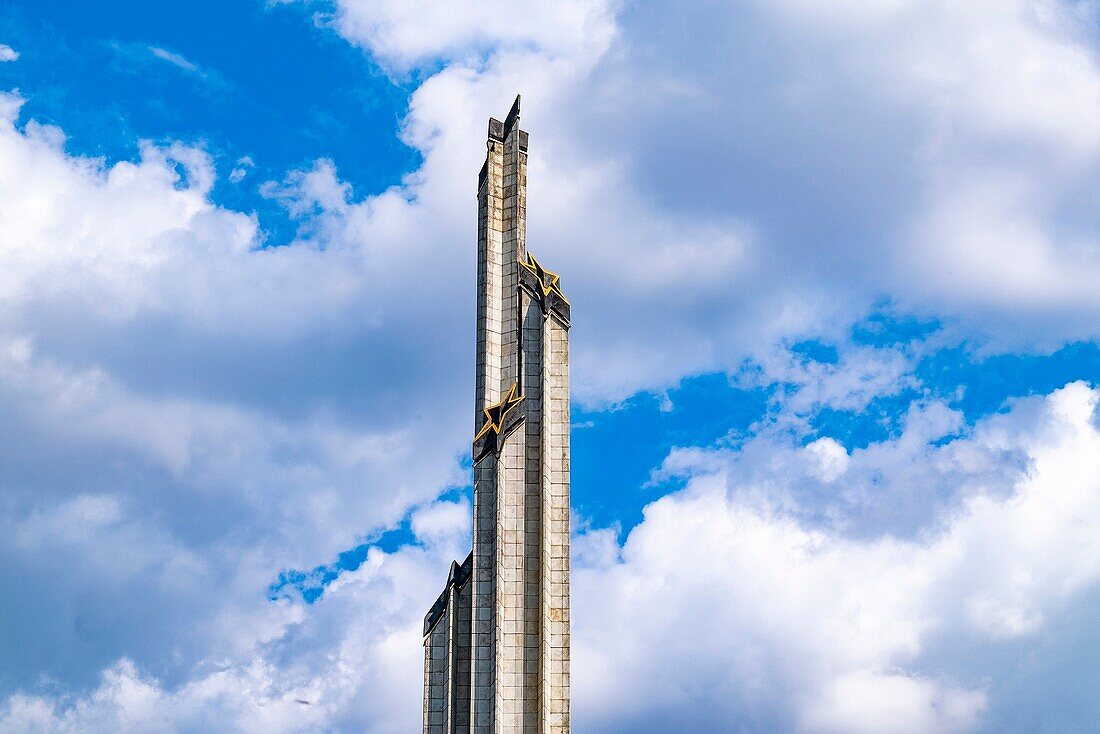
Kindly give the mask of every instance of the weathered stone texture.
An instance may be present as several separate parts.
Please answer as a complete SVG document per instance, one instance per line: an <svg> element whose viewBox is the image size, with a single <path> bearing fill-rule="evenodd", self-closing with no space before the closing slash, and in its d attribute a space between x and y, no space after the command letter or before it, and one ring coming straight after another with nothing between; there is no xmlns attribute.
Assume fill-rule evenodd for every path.
<svg viewBox="0 0 1100 734"><path fill-rule="evenodd" d="M424 734L468 732L475 734L566 734L569 730L569 307L554 275L527 258L526 237L527 133L519 129L519 97L504 122L490 120L486 158L478 184L477 346L475 388L475 435L500 430L475 458L473 548L467 573L455 564L446 589L425 620ZM509 417L487 427L486 410L501 403L514 384L523 398Z"/></svg>

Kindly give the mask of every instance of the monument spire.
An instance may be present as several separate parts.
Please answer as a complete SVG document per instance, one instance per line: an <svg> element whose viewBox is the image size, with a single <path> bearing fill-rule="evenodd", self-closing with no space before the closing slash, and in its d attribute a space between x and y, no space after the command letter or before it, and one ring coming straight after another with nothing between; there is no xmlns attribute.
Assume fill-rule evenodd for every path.
<svg viewBox="0 0 1100 734"><path fill-rule="evenodd" d="M463 564L453 563L445 588L425 618L424 734L569 733L569 418L568 337L570 310L557 274L546 269L526 248L527 132L520 129L520 98L518 94L504 121L489 119L486 158L478 178L477 319L473 458L474 464L473 550Z"/></svg>

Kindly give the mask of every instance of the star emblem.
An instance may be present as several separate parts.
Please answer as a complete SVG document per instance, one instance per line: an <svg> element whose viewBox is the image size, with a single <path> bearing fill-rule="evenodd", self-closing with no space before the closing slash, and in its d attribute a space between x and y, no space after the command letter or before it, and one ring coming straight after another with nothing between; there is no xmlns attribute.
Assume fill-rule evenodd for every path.
<svg viewBox="0 0 1100 734"><path fill-rule="evenodd" d="M490 431L499 434L503 427L504 421L508 414L525 398L521 395L516 395L518 388L518 384L513 384L498 403L483 409L486 421L475 437L475 442Z"/></svg>
<svg viewBox="0 0 1100 734"><path fill-rule="evenodd" d="M543 297L549 296L551 292L555 293L567 303L568 302L560 288L560 280L559 275L545 269L537 260L532 253L527 252L527 261L519 263L532 272L538 281Z"/></svg>

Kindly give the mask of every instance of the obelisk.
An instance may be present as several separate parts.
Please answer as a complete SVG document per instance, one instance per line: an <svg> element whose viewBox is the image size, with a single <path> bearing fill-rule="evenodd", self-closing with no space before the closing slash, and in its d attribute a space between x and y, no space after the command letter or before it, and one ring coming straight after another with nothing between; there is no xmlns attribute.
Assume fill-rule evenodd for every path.
<svg viewBox="0 0 1100 734"><path fill-rule="evenodd" d="M475 418L473 447L474 489L473 551L463 564L453 563L447 585L425 619L424 734L451 734L456 732L557 734L569 732L569 305L556 274L544 268L526 246L526 197L528 134L519 128L520 100L518 96L504 121L489 120L486 159L478 179L478 241Z"/></svg>

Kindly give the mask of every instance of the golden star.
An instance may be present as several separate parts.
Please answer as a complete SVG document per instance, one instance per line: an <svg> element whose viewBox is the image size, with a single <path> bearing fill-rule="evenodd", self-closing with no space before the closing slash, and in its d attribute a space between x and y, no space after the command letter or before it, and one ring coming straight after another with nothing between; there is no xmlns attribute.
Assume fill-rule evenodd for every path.
<svg viewBox="0 0 1100 734"><path fill-rule="evenodd" d="M532 253L527 251L527 262L520 263L534 274L539 283L541 289L544 296L548 296L552 291L560 297L567 303L568 302L560 288L560 280L559 275L545 269L537 260Z"/></svg>
<svg viewBox="0 0 1100 734"><path fill-rule="evenodd" d="M502 430L504 421L509 412L525 398L521 395L517 396L518 384L513 384L498 403L483 409L486 421L473 440L477 441L490 431L498 434Z"/></svg>

